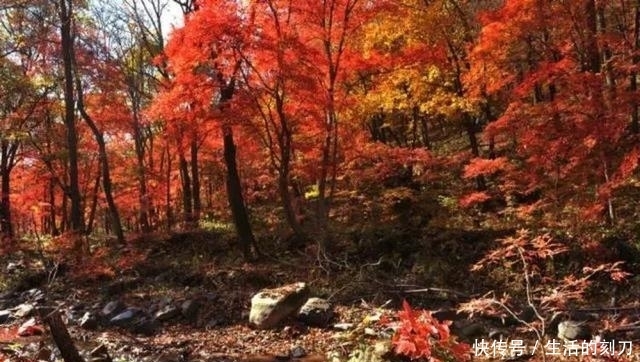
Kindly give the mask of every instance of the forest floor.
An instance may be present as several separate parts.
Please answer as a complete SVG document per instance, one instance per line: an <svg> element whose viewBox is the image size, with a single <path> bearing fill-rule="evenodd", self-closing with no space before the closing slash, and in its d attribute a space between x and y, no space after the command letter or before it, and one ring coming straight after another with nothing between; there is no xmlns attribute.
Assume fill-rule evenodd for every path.
<svg viewBox="0 0 640 362"><path fill-rule="evenodd" d="M332 328L310 328L293 321L273 330L255 330L247 324L251 297L261 289L301 281L309 284L312 296L327 298L335 306L336 316L331 325L348 322L361 327L365 321L379 314L381 306L396 311L406 299L416 308L445 311L456 309L458 304L502 285L506 289L505 280L489 280L486 274L475 276L469 272L470 266L484 254L500 232L453 232L438 236L424 236L438 242L415 246L409 255L368 255L362 250L345 248L331 260L319 258L313 246L281 253L268 254L256 263L245 264L233 246L233 237L221 233L191 232L162 237L135 239L125 246L103 246L93 250L91 260L59 269L55 278L36 271L35 256L20 252L4 257L5 263L19 264L24 270L4 275L4 308L14 307L10 300L36 287L44 291L47 303L57 305L63 312L71 334L86 359L99 362L97 358L89 356L91 350L104 344L113 361L176 362L197 361L325 361L330 351L346 357L368 339L364 335L345 338L346 333ZM152 311L161 303L181 303L187 300L199 300L202 305L194 318L175 317L162 322L148 335L133 333L125 329L101 326L94 329L81 328L73 311L100 310L108 302L119 301L129 306ZM60 358L47 335L16 338L12 333L24 322L24 318L0 326L0 359L28 361L42 360L53 361ZM505 327L494 317L456 322L458 330L470 342L493 329L507 328L507 333L516 333L515 326ZM632 306L639 286L629 286L618 299ZM263 250L284 250L283 246L262 241ZM584 306L601 306L607 298L594 298ZM292 352L299 355L304 358L291 358ZM473 330L483 330L474 337Z"/></svg>

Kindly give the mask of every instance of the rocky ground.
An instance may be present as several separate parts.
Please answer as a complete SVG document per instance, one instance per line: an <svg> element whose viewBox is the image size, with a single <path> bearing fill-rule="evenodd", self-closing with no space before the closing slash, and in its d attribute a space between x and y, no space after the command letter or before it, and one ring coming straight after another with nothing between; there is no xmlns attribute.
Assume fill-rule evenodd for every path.
<svg viewBox="0 0 640 362"><path fill-rule="evenodd" d="M97 259L79 269L61 264L56 269L32 262L33 256L18 252L5 260L5 278L12 281L0 295L0 360L41 361L59 360L60 356L38 312L40 306L49 306L58 309L85 361L102 362L131 361L159 362L206 361L327 361L329 355L339 356L344 360L364 345L372 345L392 333L377 323L382 314L392 315L404 297L437 312L438 319L455 319L452 326L454 333L470 342L476 338L497 339L500 334L512 337L518 334L516 324L485 317L466 318L452 312L460 297L450 293L459 287L452 284L452 290L433 288L409 294L405 278L383 270L378 274L379 265L365 263L350 269L336 261L331 265L319 263L315 253L304 251L264 260L254 264L244 264L229 248L227 244L208 235L183 235L154 241L136 241L125 247L119 247L117 253ZM252 298L261 290L289 284L303 281L307 288L305 297L320 297L329 302L332 318L321 318L319 323L293 315L263 329L255 328L255 318L251 316ZM637 330L632 323L631 329L620 338L638 342ZM638 316L637 307L629 304L624 311L631 316ZM593 329L601 328L607 321L596 318ZM404 294L397 290L404 285ZM362 357L360 361L376 360Z"/></svg>

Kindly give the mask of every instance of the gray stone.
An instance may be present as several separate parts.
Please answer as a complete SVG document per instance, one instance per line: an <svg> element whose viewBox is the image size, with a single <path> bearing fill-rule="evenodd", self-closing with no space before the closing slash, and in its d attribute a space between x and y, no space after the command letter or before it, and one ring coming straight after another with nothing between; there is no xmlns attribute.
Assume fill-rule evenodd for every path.
<svg viewBox="0 0 640 362"><path fill-rule="evenodd" d="M291 350L290 355L293 358L301 358L306 356L307 354L306 350L302 347L300 346L296 346Z"/></svg>
<svg viewBox="0 0 640 362"><path fill-rule="evenodd" d="M482 323L476 321L470 320L466 320L464 321L457 321L452 324L451 329L452 333L458 336L461 340L466 341L472 341L477 338L480 338L487 335L487 331L485 327Z"/></svg>
<svg viewBox="0 0 640 362"><path fill-rule="evenodd" d="M11 311L7 310L0 310L0 324L4 324L12 321L13 319L13 317Z"/></svg>
<svg viewBox="0 0 640 362"><path fill-rule="evenodd" d="M126 309L109 320L109 323L115 326L125 327L129 327L133 325L134 321L142 314L141 310L137 308L128 308Z"/></svg>
<svg viewBox="0 0 640 362"><path fill-rule="evenodd" d="M158 323L154 320L146 316L142 316L136 320L130 328L128 328L131 332L144 335L149 336L153 335L156 331L158 327Z"/></svg>
<svg viewBox="0 0 640 362"><path fill-rule="evenodd" d="M313 298L309 298L305 304L300 309L297 319L309 326L325 328L327 326L333 317L334 313L330 304L327 300L321 298Z"/></svg>
<svg viewBox="0 0 640 362"><path fill-rule="evenodd" d="M294 315L300 308L308 298L309 290L305 283L299 282L272 289L263 289L251 298L251 309L249 317L249 322L258 329L267 329L275 327L287 318Z"/></svg>
<svg viewBox="0 0 640 362"><path fill-rule="evenodd" d="M79 322L79 326L85 329L89 330L93 330L97 328L98 326L98 319L93 313L89 312L85 312Z"/></svg>
<svg viewBox="0 0 640 362"><path fill-rule="evenodd" d="M100 313L103 317L109 320L125 309L125 306L121 301L117 300L116 301L112 301L106 304L102 309Z"/></svg>
<svg viewBox="0 0 640 362"><path fill-rule="evenodd" d="M179 309L171 305L166 305L155 313L155 319L160 322L162 322L170 320L175 318L181 314L179 313L181 313Z"/></svg>
<svg viewBox="0 0 640 362"><path fill-rule="evenodd" d="M197 318L198 312L200 308L200 304L197 300L193 299L188 299L183 302L180 309L181 313L187 320L192 321L193 321Z"/></svg>

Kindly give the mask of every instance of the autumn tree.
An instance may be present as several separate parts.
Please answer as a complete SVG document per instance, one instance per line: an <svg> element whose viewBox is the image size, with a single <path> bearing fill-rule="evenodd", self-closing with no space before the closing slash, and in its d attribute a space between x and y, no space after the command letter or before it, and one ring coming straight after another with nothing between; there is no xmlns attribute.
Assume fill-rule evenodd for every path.
<svg viewBox="0 0 640 362"><path fill-rule="evenodd" d="M535 210L543 210L552 216L547 222L578 226L584 222L586 215L597 220L604 216L612 223L616 218L614 198L617 189L629 185L629 178L637 167L638 151L633 135L637 96L633 85L636 81L635 64L636 15L626 10L623 2L596 2L591 0L546 4L524 1L506 1L500 9L484 15L482 32L477 45L473 48L467 84L479 101L485 95L500 98L505 110L486 130L485 137L496 140L497 152L508 160L496 170L502 172L502 191L525 194L537 190L543 195ZM472 163L473 173L484 172L478 164Z"/></svg>
<svg viewBox="0 0 640 362"><path fill-rule="evenodd" d="M172 123L178 118L190 115L218 121L223 140L224 160L227 170L226 180L227 196L243 253L247 259L251 259L251 247L256 245L245 203L236 158L237 147L233 135L232 101L235 91L241 63L236 50L243 45L245 24L243 10L234 2L211 1L199 3L197 10L187 15L184 27L175 31L167 45L166 56L172 76L170 86L157 100L156 113L161 114Z"/></svg>

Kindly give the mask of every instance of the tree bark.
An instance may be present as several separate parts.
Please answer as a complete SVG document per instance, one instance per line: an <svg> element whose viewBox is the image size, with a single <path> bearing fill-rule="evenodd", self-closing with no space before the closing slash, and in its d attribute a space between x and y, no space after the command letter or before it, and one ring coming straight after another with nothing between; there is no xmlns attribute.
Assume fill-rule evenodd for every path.
<svg viewBox="0 0 640 362"><path fill-rule="evenodd" d="M150 198L148 194L146 175L146 169L144 160L145 152L143 141L143 137L142 126L139 120L139 111L137 106L134 106L133 114L134 130L134 138L137 167L136 172L139 190L139 204L140 209L139 216L139 223L143 233L149 233L151 230L149 220Z"/></svg>
<svg viewBox="0 0 640 362"><path fill-rule="evenodd" d="M638 55L638 51L640 51L640 2L636 1L635 0L633 12L634 12L633 49L632 63L635 68L640 62L640 55ZM638 135L640 132L640 118L637 99L632 98L631 105L631 131L633 135ZM637 82L638 72L634 70L631 72L629 80L630 82L630 93L635 95L638 88Z"/></svg>
<svg viewBox="0 0 640 362"><path fill-rule="evenodd" d="M114 230L118 242L122 244L126 242L118 209L113 196L112 187L112 181L110 175L110 170L105 142L103 132L97 126L93 119L86 111L84 103L83 91L81 81L78 72L78 67L75 60L75 52L72 47L71 52L73 64L76 72L75 77L75 81L77 96L77 107L81 115L91 130L98 145L99 158L102 177L102 185L109 211L112 226Z"/></svg>
<svg viewBox="0 0 640 362"><path fill-rule="evenodd" d="M242 191L242 186L237 166L236 157L236 146L234 140L231 126L227 125L223 125L222 129L223 133L223 144L225 165L227 169L226 182L227 195L231 210L234 223L244 257L248 261L252 260L251 246L253 246L258 253L257 244L251 226L247 210ZM219 108L224 111L225 103L229 101L233 96L235 89L235 79L232 78L228 83L219 75L219 83L221 87L220 94L221 92Z"/></svg>
<svg viewBox="0 0 640 362"><path fill-rule="evenodd" d="M10 240L13 238L14 234L12 223L10 193L11 193L10 180L11 173L14 163L15 155L17 151L18 145L17 143L11 143L7 140L3 140L0 149L2 157L0 161L0 167L1 187L0 191L1 195L0 200L0 231L2 235Z"/></svg>
<svg viewBox="0 0 640 362"><path fill-rule="evenodd" d="M71 224L71 231L79 233L84 232L84 225L79 182L78 155L78 138L75 119L74 90L73 59L73 54L74 40L72 32L73 2L70 0L58 0L58 11L61 24L61 53L63 59L64 81L64 109L65 109L63 121L66 129L66 139L68 155L68 165L69 183L65 192L71 202L70 220Z"/></svg>
<svg viewBox="0 0 640 362"><path fill-rule="evenodd" d="M182 187L183 220L187 225L191 224L193 219L192 218L193 209L192 204L192 196L191 192L192 188L191 183L191 179L189 175L189 170L188 163L182 151L180 151L179 160L179 164Z"/></svg>
<svg viewBox="0 0 640 362"><path fill-rule="evenodd" d="M199 168L198 153L198 144L197 133L194 132L193 139L191 140L190 147L191 158L190 162L192 183L191 181L192 190L191 194L193 202L192 201L193 206L192 221L196 226L199 221L202 208L201 193L201 188Z"/></svg>
<svg viewBox="0 0 640 362"><path fill-rule="evenodd" d="M60 315L59 311L52 308L41 307L39 311L40 316L48 326L55 343L59 350L62 357L65 362L84 362L84 359L80 355Z"/></svg>

